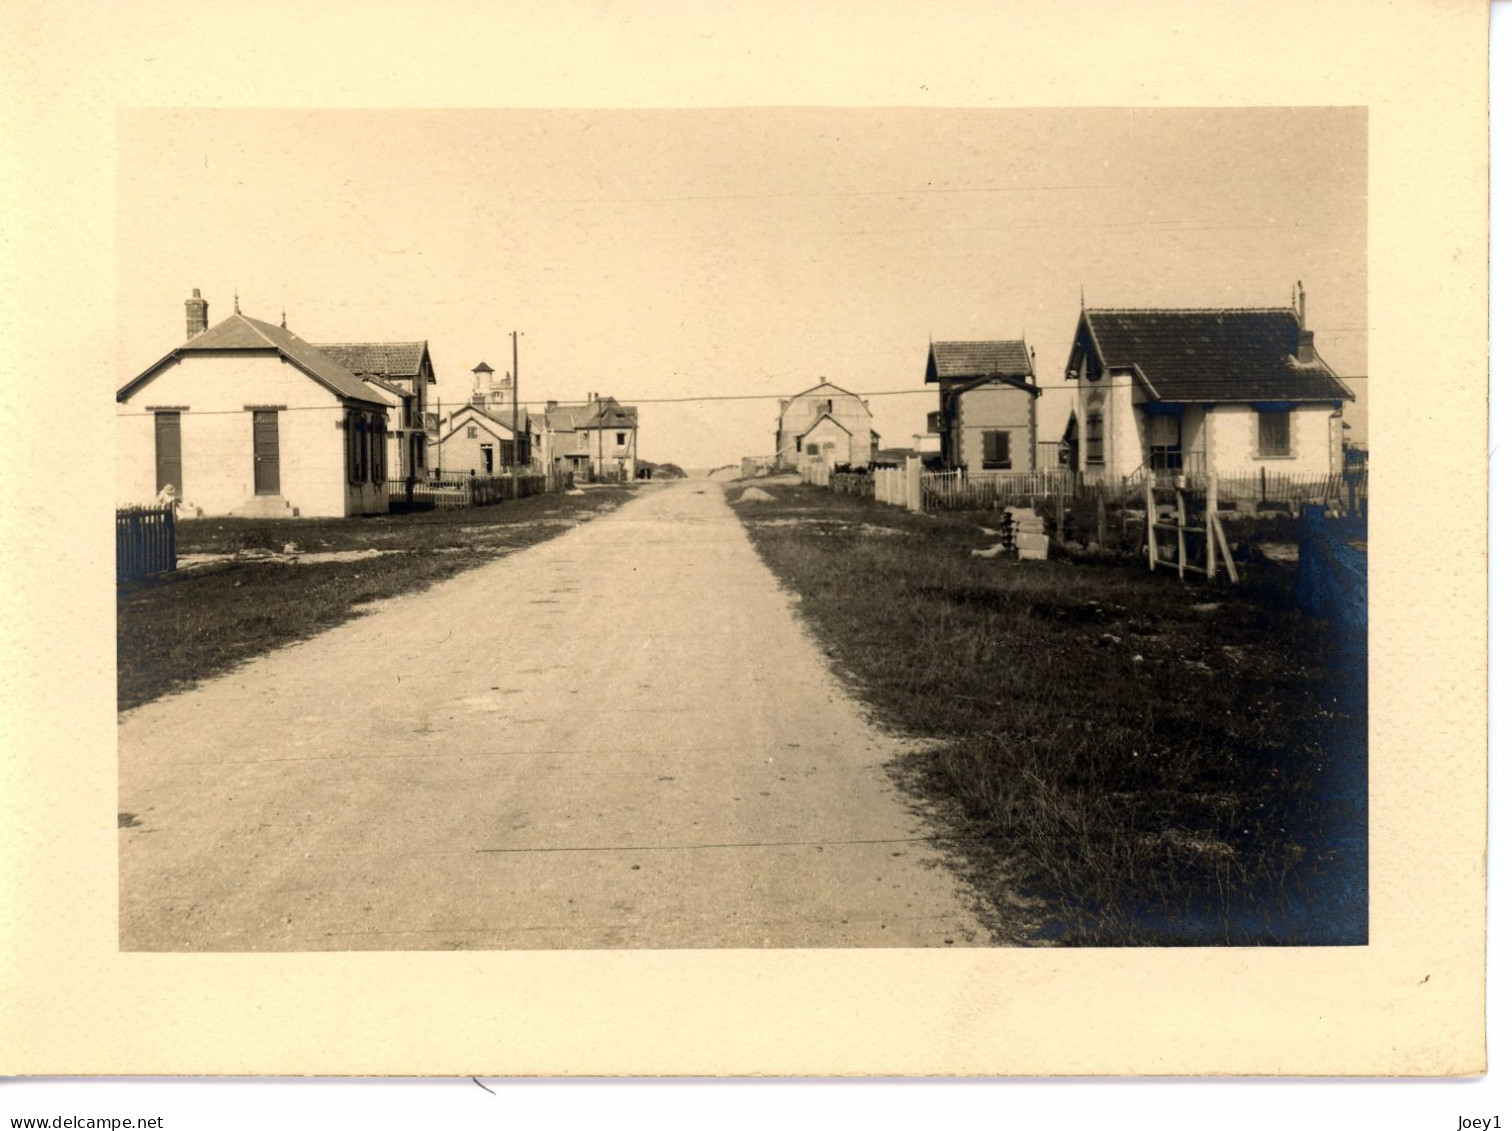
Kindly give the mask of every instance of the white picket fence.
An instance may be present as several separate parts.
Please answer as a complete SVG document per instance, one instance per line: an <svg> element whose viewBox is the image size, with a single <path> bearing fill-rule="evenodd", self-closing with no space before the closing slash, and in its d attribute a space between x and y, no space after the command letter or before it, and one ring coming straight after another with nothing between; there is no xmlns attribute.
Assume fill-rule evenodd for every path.
<svg viewBox="0 0 1512 1131"><path fill-rule="evenodd" d="M910 457L903 468L879 467L872 472L873 497L884 504L902 507L915 512L923 511L921 460L917 457ZM800 460L799 473L803 482L827 488L831 486L832 470L821 459L806 459Z"/></svg>

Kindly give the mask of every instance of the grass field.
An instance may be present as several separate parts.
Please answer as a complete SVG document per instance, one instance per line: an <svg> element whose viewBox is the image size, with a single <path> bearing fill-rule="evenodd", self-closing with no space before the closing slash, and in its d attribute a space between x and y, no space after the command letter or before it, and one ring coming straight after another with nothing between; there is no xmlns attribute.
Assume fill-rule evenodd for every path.
<svg viewBox="0 0 1512 1131"><path fill-rule="evenodd" d="M1007 924L1033 910L1042 940L1069 945L1340 944L1365 942L1365 671L1362 642L1342 642L1292 608L1288 567L1252 561L1241 586L1186 584L1128 562L1024 562L970 556L993 543L991 515L920 515L806 486L770 486L774 502L736 506L764 560L801 599L799 608L846 678L886 726L938 741L896 767L900 783L926 800L961 848L958 862Z"/></svg>
<svg viewBox="0 0 1512 1131"><path fill-rule="evenodd" d="M627 487L595 487L578 496L542 495L489 507L343 519L198 519L177 525L180 558L203 554L244 556L172 574L118 591L118 709L133 707L226 671L257 655L310 636L356 615L358 606L418 589L559 534L575 523L622 504L634 491ZM381 554L349 560L298 562L291 555L374 551Z"/></svg>

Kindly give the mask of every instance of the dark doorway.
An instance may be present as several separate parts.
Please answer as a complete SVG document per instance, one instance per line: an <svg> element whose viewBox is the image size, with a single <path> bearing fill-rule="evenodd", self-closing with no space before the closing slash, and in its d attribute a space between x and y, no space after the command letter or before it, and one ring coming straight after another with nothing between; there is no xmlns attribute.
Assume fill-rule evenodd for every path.
<svg viewBox="0 0 1512 1131"><path fill-rule="evenodd" d="M155 412L157 492L161 493L167 487L172 487L177 498L183 498L181 435L181 420L179 411Z"/></svg>
<svg viewBox="0 0 1512 1131"><path fill-rule="evenodd" d="M254 469L255 491L257 495L276 495L280 493L280 466L278 412L271 410L257 410L253 412L254 442Z"/></svg>

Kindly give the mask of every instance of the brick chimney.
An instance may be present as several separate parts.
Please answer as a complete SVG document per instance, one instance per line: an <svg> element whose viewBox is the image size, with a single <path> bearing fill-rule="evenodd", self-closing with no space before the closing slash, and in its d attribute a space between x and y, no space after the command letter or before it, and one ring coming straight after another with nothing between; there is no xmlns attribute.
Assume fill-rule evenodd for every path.
<svg viewBox="0 0 1512 1131"><path fill-rule="evenodd" d="M201 297L201 292L199 288L193 288L192 297L185 301L187 337L192 338L208 329L208 302Z"/></svg>
<svg viewBox="0 0 1512 1131"><path fill-rule="evenodd" d="M1306 295L1300 279L1297 285L1298 305L1297 313L1299 329L1299 339L1296 355L1298 362L1304 364L1313 364L1316 360L1313 331L1306 329Z"/></svg>

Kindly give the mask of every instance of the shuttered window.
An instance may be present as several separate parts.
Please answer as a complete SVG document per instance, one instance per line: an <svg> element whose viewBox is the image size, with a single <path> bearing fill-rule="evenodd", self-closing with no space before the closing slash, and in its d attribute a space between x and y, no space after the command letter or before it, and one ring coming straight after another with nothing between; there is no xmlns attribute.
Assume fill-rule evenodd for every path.
<svg viewBox="0 0 1512 1131"><path fill-rule="evenodd" d="M982 465L984 469L1007 469L1011 467L1010 448L1010 432L1001 430L992 430L982 432L983 451L982 456Z"/></svg>
<svg viewBox="0 0 1512 1131"><path fill-rule="evenodd" d="M1100 465L1104 463L1103 424L1103 415L1101 410L1090 410L1086 416L1085 432L1086 463Z"/></svg>

